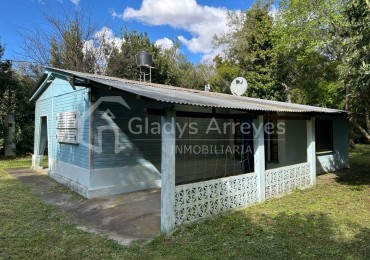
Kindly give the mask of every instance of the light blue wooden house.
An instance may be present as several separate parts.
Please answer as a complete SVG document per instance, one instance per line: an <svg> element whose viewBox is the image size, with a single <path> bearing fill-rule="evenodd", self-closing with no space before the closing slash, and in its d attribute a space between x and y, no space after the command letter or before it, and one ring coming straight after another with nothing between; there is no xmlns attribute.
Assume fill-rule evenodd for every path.
<svg viewBox="0 0 370 260"><path fill-rule="evenodd" d="M44 155L48 156L49 176L88 198L124 193L161 187L161 225L163 233L171 232L176 225L201 219L222 211L263 201L268 198L289 192L294 189L310 187L315 184L316 174L348 167L348 133L345 111L236 96L121 79L52 68L47 68L31 98L36 103L33 166L37 170Z"/></svg>

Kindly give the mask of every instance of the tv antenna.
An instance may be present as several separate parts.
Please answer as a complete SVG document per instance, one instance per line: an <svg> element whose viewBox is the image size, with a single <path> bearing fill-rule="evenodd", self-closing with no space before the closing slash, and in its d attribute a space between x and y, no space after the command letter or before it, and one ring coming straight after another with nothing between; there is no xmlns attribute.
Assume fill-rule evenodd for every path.
<svg viewBox="0 0 370 260"><path fill-rule="evenodd" d="M237 77L232 81L230 85L230 89L231 93L235 96L242 96L246 91L248 87L248 84L246 79L242 77Z"/></svg>

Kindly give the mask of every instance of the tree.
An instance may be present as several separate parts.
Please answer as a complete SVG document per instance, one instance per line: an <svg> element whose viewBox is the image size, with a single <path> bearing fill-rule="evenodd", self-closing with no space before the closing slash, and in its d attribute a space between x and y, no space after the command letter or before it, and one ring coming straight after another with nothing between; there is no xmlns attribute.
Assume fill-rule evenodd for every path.
<svg viewBox="0 0 370 260"><path fill-rule="evenodd" d="M282 87L277 84L276 66L277 58L274 50L272 30L273 26L273 18L269 13L270 3L258 1L244 14L230 12L228 16L229 26L231 32L214 38L214 42L216 47L224 46L226 49L226 54L224 58L218 57L216 60L216 72L226 73L228 76L243 76L247 78L249 86L247 93L248 96L274 100L283 100L285 99ZM214 83L218 82L224 86L217 86L223 90L225 83L219 82L219 79L215 78ZM233 74L238 72L238 75Z"/></svg>
<svg viewBox="0 0 370 260"><path fill-rule="evenodd" d="M91 16L78 9L72 14L65 11L61 17L44 13L44 17L48 26L40 27L37 26L28 31L23 31L22 36L23 40L20 46L23 51L23 55L26 59L41 65L84 72L102 74L105 70L106 63L102 63L101 59L110 55L111 43L107 39L105 32L99 34L98 38L96 34L98 28L92 21Z"/></svg>
<svg viewBox="0 0 370 260"><path fill-rule="evenodd" d="M345 0L285 0L280 2L279 10L276 16L275 25L273 28L274 40L274 46L277 57L277 68L278 82L284 87L288 100L295 102L326 107L344 108L345 87L339 78L339 69L343 61L343 40L345 24L345 20L343 16L343 9L345 5Z"/></svg>
<svg viewBox="0 0 370 260"><path fill-rule="evenodd" d="M214 59L214 65L215 71L214 75L210 77L210 83L213 88L212 92L213 91L224 93L230 93L229 88L230 84L234 78L239 76L242 75L242 70L238 64L234 61L229 59L224 59L220 56L216 56Z"/></svg>
<svg viewBox="0 0 370 260"><path fill-rule="evenodd" d="M85 63L84 58L83 46L82 31L76 20L73 20L68 28L63 29L62 35L62 40L58 43L54 35L51 39L51 46L50 53L51 57L50 62L51 66L63 69L68 69L72 70L79 71L93 72L93 68L90 63Z"/></svg>
<svg viewBox="0 0 370 260"><path fill-rule="evenodd" d="M4 148L4 144L5 130L4 123L3 119L7 112L6 108L10 105L10 100L8 97L12 94L11 90L12 84L12 72L11 68L12 66L11 62L7 60L3 61L1 60L3 56L5 50L4 46L0 43L0 98L0 150Z"/></svg>
<svg viewBox="0 0 370 260"><path fill-rule="evenodd" d="M11 61L8 60L0 62L0 150L3 151L5 143L4 142L4 137L8 134L7 130L4 126L4 116L14 115L16 119L14 142L16 143L17 153L24 154L32 151L33 143L34 126L33 122L34 118L34 105L28 102L28 98L36 82L31 77L24 77L16 72L12 67ZM0 44L0 60L4 53L4 47Z"/></svg>
<svg viewBox="0 0 370 260"><path fill-rule="evenodd" d="M150 52L154 57L158 54L158 49L151 43L149 38L146 33L140 33L136 31L128 31L126 30L123 35L122 45L118 48L114 48L109 58L106 73L107 75L112 76L128 79L135 80L139 80L139 72L137 68L136 63L135 55L144 50Z"/></svg>
<svg viewBox="0 0 370 260"><path fill-rule="evenodd" d="M349 97L349 105L351 112L350 121L366 138L370 143L370 59L370 4L369 0L352 0L347 6L345 11L349 24L348 30L349 36L349 40L347 43L347 52L348 68L344 73L345 80L349 82L350 86Z"/></svg>
<svg viewBox="0 0 370 260"><path fill-rule="evenodd" d="M115 37L112 31L109 28L105 27L98 31L90 16L81 10L77 10L72 15L64 10L62 17L45 13L44 16L49 28L41 27L35 27L30 31L23 34L23 42L21 46L24 51L25 58L40 64L65 69L91 73L102 74L134 80L139 80L139 74L135 60L135 55L141 51L145 50L152 54L155 64L155 68L152 72L152 81L158 83L180 85L185 87L200 88L205 82L200 69L189 62L184 55L180 54L179 49L179 43L175 43L173 47L169 49L163 49L151 42L146 33L125 30L121 38ZM40 73L38 69L34 67L36 73Z"/></svg>
<svg viewBox="0 0 370 260"><path fill-rule="evenodd" d="M1 135L0 140L0 148L5 148L5 156L13 156L13 146L14 142L13 137L13 133L8 131L10 129L4 125L6 117L14 115L15 108L15 104L13 102L15 94L15 90L17 85L15 78L14 72L12 69L12 62L8 60L0 61L0 126ZM5 50L3 46L0 43L0 60L1 60Z"/></svg>
<svg viewBox="0 0 370 260"><path fill-rule="evenodd" d="M107 75L134 80L139 80L140 77L135 58L136 54L142 51L148 51L152 56L155 69L152 69L152 82L163 84L173 85L188 88L194 88L198 89L203 88L206 83L205 75L206 73L206 64L195 66L187 60L187 59L179 50L179 43L177 42L170 48L163 49L151 42L146 33L141 33L134 31L125 31L124 33L121 46L118 48L114 48L108 60L107 70L106 71Z"/></svg>

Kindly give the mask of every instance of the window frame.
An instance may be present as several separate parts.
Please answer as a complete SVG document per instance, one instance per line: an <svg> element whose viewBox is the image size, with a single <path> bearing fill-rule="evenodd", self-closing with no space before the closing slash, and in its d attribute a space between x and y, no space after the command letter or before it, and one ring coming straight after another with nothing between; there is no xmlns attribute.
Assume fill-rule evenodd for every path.
<svg viewBox="0 0 370 260"><path fill-rule="evenodd" d="M315 139L316 153L330 153L334 151L334 131L333 120L329 119L324 119L318 118L316 119L315 134Z"/></svg>

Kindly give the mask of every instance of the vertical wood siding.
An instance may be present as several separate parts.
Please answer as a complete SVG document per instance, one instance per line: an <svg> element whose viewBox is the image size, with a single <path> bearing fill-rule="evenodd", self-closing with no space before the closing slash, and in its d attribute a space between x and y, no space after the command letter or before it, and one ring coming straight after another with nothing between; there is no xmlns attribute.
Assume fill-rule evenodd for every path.
<svg viewBox="0 0 370 260"><path fill-rule="evenodd" d="M61 78L56 78L53 82L36 101L35 120L35 134L34 151L37 152L39 139L39 134L40 116L47 116L48 136L48 144L49 158L71 164L82 168L89 169L89 148L80 144L65 144L57 142L56 133L56 117L58 112L77 111L81 117L89 108L88 88L77 87L74 91L67 81ZM83 121L79 120L79 139L89 143L89 118Z"/></svg>
<svg viewBox="0 0 370 260"><path fill-rule="evenodd" d="M148 124L157 123L160 127L160 117L151 115L145 112L145 108L155 106L160 108L160 105L153 102L142 100L137 100L135 95L130 94L126 94L122 96L124 100L130 107L129 109L118 103L106 102L101 103L94 113L94 143L95 147L103 146L101 153L94 151L93 167L96 169L120 167L141 164L144 160L153 164L160 172L161 156L161 135L143 131L141 134L132 133L140 130L135 126L139 125L144 128L145 120L148 120ZM115 148L115 144L116 140L115 131L119 132L119 145L124 148L120 152L116 153ZM98 92L97 99L104 96L112 96L111 92ZM132 132L129 128L129 123L132 118L137 118L142 121L137 120L133 121ZM104 126L106 130L102 131L101 137L99 134L99 128ZM101 139L101 144L98 143Z"/></svg>

